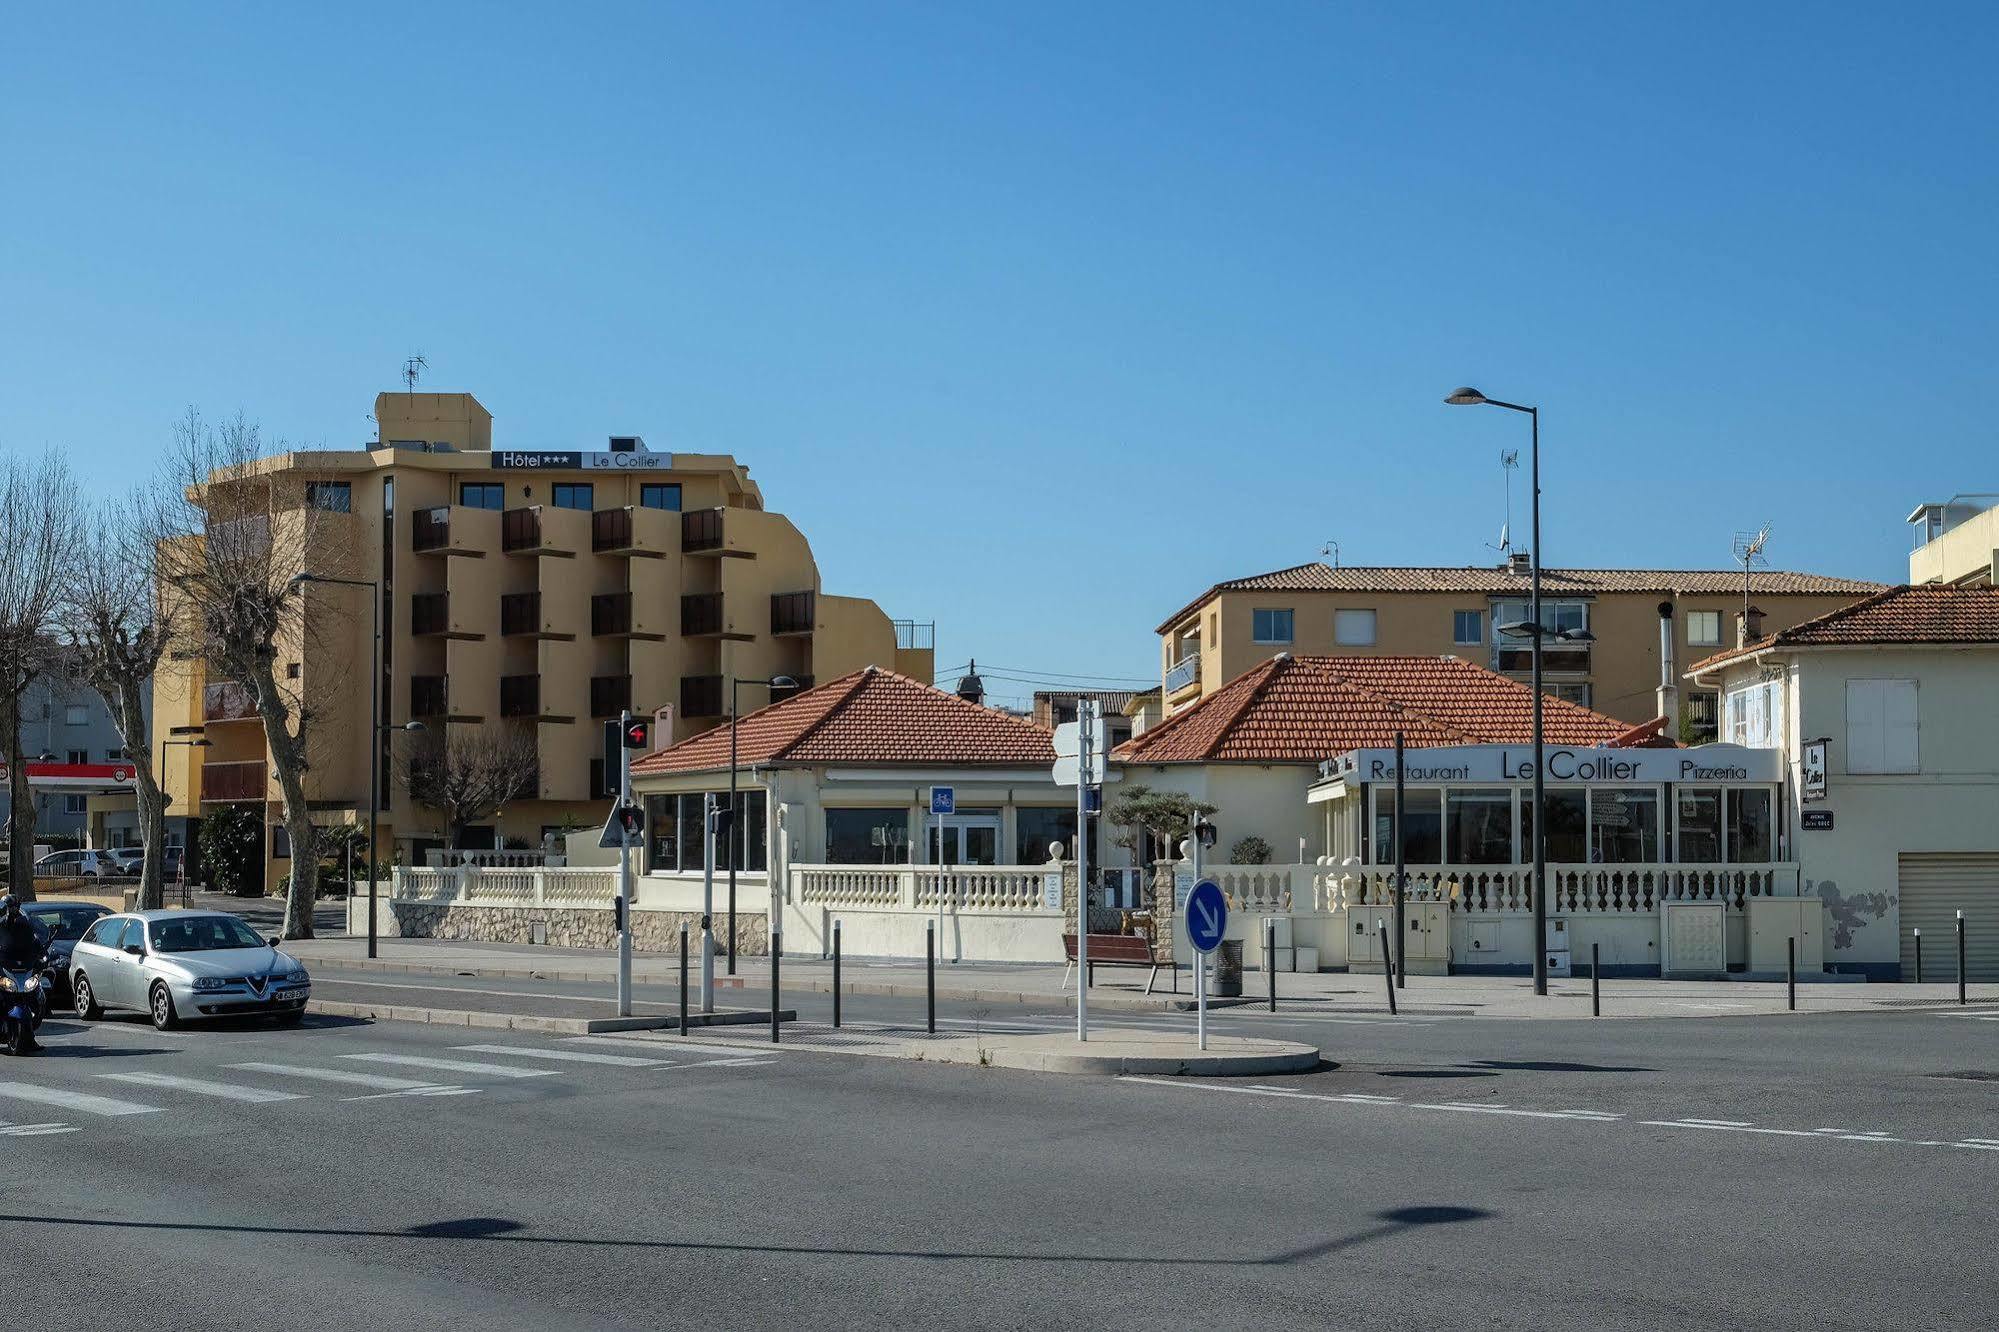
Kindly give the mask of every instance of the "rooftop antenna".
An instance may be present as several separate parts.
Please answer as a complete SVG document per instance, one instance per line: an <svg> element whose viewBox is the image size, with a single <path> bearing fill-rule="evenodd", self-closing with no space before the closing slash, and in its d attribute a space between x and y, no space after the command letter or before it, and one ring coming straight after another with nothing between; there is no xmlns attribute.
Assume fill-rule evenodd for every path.
<svg viewBox="0 0 1999 1332"><path fill-rule="evenodd" d="M1510 535L1511 505L1513 474L1518 470L1519 460L1518 450L1503 450L1499 456L1505 485L1505 520L1500 531L1498 544L1487 543L1488 548L1495 549L1504 557L1511 551Z"/></svg>
<svg viewBox="0 0 1999 1332"><path fill-rule="evenodd" d="M402 375L405 381L407 392L413 395L416 386L423 372L428 368L426 360L420 353L406 359L403 366Z"/></svg>
<svg viewBox="0 0 1999 1332"><path fill-rule="evenodd" d="M1321 548L1320 555L1322 559L1330 557L1334 569L1340 569L1340 549L1338 541L1330 540Z"/></svg>
<svg viewBox="0 0 1999 1332"><path fill-rule="evenodd" d="M1750 578L1752 566L1768 566L1764 551L1771 533L1771 523L1766 521L1753 533L1739 531L1734 535L1732 546L1734 558L1743 567L1743 608L1745 615L1750 610Z"/></svg>

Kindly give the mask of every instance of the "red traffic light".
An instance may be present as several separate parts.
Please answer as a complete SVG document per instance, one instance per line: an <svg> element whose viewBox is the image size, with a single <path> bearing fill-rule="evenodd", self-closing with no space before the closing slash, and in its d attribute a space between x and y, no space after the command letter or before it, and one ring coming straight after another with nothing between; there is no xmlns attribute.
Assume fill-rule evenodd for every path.
<svg viewBox="0 0 1999 1332"><path fill-rule="evenodd" d="M643 750L649 747L650 722L644 719L633 719L626 723L623 732L623 743L626 748Z"/></svg>
<svg viewBox="0 0 1999 1332"><path fill-rule="evenodd" d="M643 834L645 827L645 813L643 807L636 805L626 805L618 808L615 813L617 823L626 834L632 837L638 837Z"/></svg>

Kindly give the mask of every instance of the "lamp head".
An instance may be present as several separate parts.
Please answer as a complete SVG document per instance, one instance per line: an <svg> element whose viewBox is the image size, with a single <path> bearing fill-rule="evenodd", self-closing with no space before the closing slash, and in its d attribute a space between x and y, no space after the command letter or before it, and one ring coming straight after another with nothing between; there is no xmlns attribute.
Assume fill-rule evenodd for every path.
<svg viewBox="0 0 1999 1332"><path fill-rule="evenodd" d="M1563 632L1558 636L1567 641L1586 643L1595 641L1595 635L1586 629L1576 629Z"/></svg>
<svg viewBox="0 0 1999 1332"><path fill-rule="evenodd" d="M1475 388L1466 386L1457 388L1447 395L1444 401L1451 405L1484 405L1488 400L1484 394Z"/></svg>
<svg viewBox="0 0 1999 1332"><path fill-rule="evenodd" d="M1531 621L1521 621L1504 625L1497 626L1497 632L1507 637L1524 639L1534 637L1537 632L1537 626Z"/></svg>
<svg viewBox="0 0 1999 1332"><path fill-rule="evenodd" d="M778 675L770 678L768 682L769 687L773 689L795 689L799 687L796 679L787 675Z"/></svg>

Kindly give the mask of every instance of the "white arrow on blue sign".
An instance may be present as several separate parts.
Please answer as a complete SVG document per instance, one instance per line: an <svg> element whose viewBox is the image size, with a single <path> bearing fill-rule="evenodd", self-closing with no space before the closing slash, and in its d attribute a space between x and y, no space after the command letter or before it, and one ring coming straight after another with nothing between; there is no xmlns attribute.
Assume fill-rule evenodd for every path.
<svg viewBox="0 0 1999 1332"><path fill-rule="evenodd" d="M1218 884L1213 879L1204 879L1197 883L1187 897L1185 917L1189 942L1196 951L1203 954L1212 953L1220 944L1226 929L1228 910L1226 900Z"/></svg>

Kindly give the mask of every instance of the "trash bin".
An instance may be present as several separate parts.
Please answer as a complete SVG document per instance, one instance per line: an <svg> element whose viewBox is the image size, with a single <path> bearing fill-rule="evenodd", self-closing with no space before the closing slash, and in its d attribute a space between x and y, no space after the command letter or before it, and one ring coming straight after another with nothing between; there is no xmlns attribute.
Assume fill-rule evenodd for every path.
<svg viewBox="0 0 1999 1332"><path fill-rule="evenodd" d="M1223 940L1210 958L1210 994L1214 997L1240 997L1242 992L1243 940Z"/></svg>

